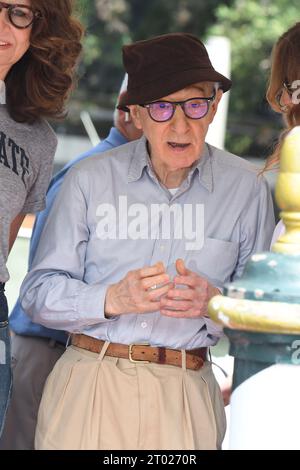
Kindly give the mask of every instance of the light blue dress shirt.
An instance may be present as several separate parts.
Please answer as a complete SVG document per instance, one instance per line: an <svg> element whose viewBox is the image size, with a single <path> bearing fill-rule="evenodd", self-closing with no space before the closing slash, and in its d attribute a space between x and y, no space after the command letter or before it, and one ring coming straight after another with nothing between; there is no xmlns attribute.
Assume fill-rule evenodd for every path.
<svg viewBox="0 0 300 470"><path fill-rule="evenodd" d="M107 319L104 314L105 297L108 286L119 281L130 271L162 261L172 275L176 258L183 258L189 268L201 275L220 288L227 282L240 276L250 255L258 251L268 250L274 228L274 217L271 195L265 179L257 176L257 170L244 160L206 144L202 155L174 195L161 185L153 171L147 150L146 139L141 139L87 160L70 169L46 223L30 272L26 277L21 289L21 300L24 308L34 321L49 327L74 332L79 332L111 342L127 344L145 342L154 345L178 349L191 349L215 344L222 333L222 328L207 317L191 318L175 318L164 316L159 312L134 314L130 313ZM163 217L151 221L151 234L157 234L148 238L145 228L146 218L136 219L136 214L144 208L150 210L155 204L167 207L195 207L200 204L204 207L204 242L202 248L187 249L189 240L174 236L168 239L163 235L161 226ZM114 233L114 217L108 220L106 229L101 218L104 207L116 207L116 229ZM178 229L176 217L173 228ZM127 211L121 200L127 202Z"/></svg>
<svg viewBox="0 0 300 470"><path fill-rule="evenodd" d="M83 160L91 156L102 153L106 151L128 142L126 138L117 129L113 127L106 139L97 144L94 148L70 161L67 165L52 178L46 197L46 206L45 210L39 213L36 218L30 243L28 270L31 269L32 263L40 238L44 226L55 199L59 191L67 171L73 166ZM67 340L67 335L63 331L47 328L31 321L22 308L19 298L10 315L10 329L16 333L22 335L46 337L60 342L65 344Z"/></svg>

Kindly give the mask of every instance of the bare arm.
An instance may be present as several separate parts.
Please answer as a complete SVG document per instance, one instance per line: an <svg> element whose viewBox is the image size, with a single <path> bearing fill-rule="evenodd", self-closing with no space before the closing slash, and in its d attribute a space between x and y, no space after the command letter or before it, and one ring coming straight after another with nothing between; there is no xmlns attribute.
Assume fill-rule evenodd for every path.
<svg viewBox="0 0 300 470"><path fill-rule="evenodd" d="M25 217L25 214L19 214L12 222L10 227L9 246L9 252L10 252L13 245L17 236L19 230Z"/></svg>

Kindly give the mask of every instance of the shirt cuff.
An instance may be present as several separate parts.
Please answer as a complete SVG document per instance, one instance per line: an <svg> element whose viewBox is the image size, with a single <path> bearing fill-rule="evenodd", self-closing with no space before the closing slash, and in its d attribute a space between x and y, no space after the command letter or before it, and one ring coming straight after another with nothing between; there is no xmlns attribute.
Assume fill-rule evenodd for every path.
<svg viewBox="0 0 300 470"><path fill-rule="evenodd" d="M214 336L218 338L224 336L223 327L224 326L220 324L215 322L209 317L203 317L203 321L205 322L207 329L207 333L212 336Z"/></svg>
<svg viewBox="0 0 300 470"><path fill-rule="evenodd" d="M92 324L115 321L119 316L114 316L107 318L105 315L104 310L106 294L109 285L103 285L103 283L95 283L90 285L86 285L84 289L79 294L77 298L77 304L76 308L79 318L87 320Z"/></svg>

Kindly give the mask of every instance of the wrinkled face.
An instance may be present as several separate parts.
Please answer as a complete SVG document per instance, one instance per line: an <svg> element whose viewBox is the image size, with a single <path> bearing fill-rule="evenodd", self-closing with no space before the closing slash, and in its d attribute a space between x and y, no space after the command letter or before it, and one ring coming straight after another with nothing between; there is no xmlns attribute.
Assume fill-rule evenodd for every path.
<svg viewBox="0 0 300 470"><path fill-rule="evenodd" d="M151 158L171 171L190 167L197 160L201 157L208 128L214 117L223 92L219 89L216 93L216 99L210 103L208 112L205 117L198 119L191 119L186 116L180 106L177 106L174 115L169 121L163 122L156 122L152 120L148 113L147 109L137 105L129 106L136 127L142 130L148 142L149 149ZM210 82L201 82L164 97L162 100L169 101L182 101L197 97L211 97L214 93L214 84Z"/></svg>
<svg viewBox="0 0 300 470"><path fill-rule="evenodd" d="M7 8L3 8L0 12L0 79L4 80L9 71L14 64L19 61L22 56L26 53L30 45L30 36L32 27L31 26L25 29L18 29L9 21ZM31 2L28 0L22 0L18 1L6 0L5 3L14 4L21 4L31 6Z"/></svg>

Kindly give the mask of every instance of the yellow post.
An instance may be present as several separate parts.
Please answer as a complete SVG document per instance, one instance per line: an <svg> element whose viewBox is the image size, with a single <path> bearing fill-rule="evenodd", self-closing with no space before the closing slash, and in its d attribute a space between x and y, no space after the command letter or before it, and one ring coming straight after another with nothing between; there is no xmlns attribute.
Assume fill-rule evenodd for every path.
<svg viewBox="0 0 300 470"><path fill-rule="evenodd" d="M280 171L276 186L276 200L282 211L280 215L287 230L272 247L272 251L280 253L300 254L300 126L297 126L290 132L284 142L281 155L280 166Z"/></svg>

